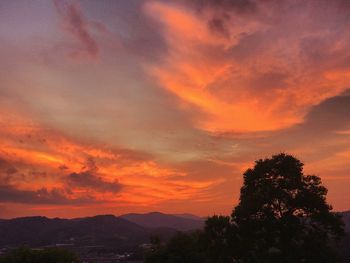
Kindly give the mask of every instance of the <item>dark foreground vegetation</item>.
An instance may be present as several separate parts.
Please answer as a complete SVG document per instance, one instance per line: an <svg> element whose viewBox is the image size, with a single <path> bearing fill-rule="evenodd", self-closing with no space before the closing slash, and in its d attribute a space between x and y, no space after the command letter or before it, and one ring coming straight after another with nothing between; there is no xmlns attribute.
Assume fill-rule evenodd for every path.
<svg viewBox="0 0 350 263"><path fill-rule="evenodd" d="M14 249L4 256L0 257L0 263L79 263L81 262L78 258L74 253L64 249L54 248L35 250L31 249L27 247L20 247L22 248Z"/></svg>
<svg viewBox="0 0 350 263"><path fill-rule="evenodd" d="M247 170L244 174L244 183L241 189L239 203L234 209L231 216L215 216L208 218L204 230L188 234L182 233L177 235L168 243L162 243L156 237L152 241L152 247L146 258L146 263L170 263L185 262L230 263L234 262L253 263L269 263L278 262L291 263L302 262L306 263L321 262L327 263L340 262L341 258L337 253L337 247L344 234L343 223L339 214L332 212L332 208L326 201L327 189L323 186L319 177L312 175L303 175L303 164L291 155L280 154L268 159L256 161L254 168Z"/></svg>

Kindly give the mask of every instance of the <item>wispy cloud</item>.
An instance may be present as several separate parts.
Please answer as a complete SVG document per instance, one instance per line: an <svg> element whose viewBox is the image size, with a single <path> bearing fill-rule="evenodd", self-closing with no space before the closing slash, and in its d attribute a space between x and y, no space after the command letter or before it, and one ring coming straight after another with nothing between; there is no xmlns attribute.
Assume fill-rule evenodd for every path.
<svg viewBox="0 0 350 263"><path fill-rule="evenodd" d="M12 185L0 185L0 203L11 203L34 204L61 205L68 205L91 204L97 202L92 197L78 198L68 198L67 193L64 189L54 188L50 190L44 187L37 190L29 190L19 189Z"/></svg>
<svg viewBox="0 0 350 263"><path fill-rule="evenodd" d="M187 168L181 169L156 161L151 155L133 150L114 148L108 149L96 143L87 143L22 118L18 117L10 121L6 118L0 120L2 124L12 122L0 131L1 144L0 161L0 202L7 202L33 204L55 204L74 205L92 202L99 202L117 207L124 205L133 206L155 206L173 200L184 200L201 196L203 192L222 182L223 178L208 177L204 178L188 175ZM16 112L12 112L11 116L16 116Z"/></svg>
<svg viewBox="0 0 350 263"><path fill-rule="evenodd" d="M98 45L96 41L93 37L90 31L89 24L82 11L78 2L69 0L54 0L57 12L62 20L63 26L66 32L67 32L79 41L81 48L71 55L77 56L86 54L93 58L97 58L99 53L99 49Z"/></svg>

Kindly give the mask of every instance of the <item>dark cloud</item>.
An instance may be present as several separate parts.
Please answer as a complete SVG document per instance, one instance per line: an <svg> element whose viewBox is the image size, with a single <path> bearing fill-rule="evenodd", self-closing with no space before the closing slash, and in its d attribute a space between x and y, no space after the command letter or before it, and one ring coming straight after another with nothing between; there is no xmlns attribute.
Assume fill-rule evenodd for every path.
<svg viewBox="0 0 350 263"><path fill-rule="evenodd" d="M82 172L78 173L72 173L68 175L66 181L70 186L87 189L88 190L93 190L99 192L105 192L116 193L121 190L122 186L117 180L113 182L109 182L104 180L100 177L96 175L99 169L93 157L91 157L86 159L84 167Z"/></svg>
<svg viewBox="0 0 350 263"><path fill-rule="evenodd" d="M340 131L345 130L350 128L350 120L349 116L350 112L350 91L346 91L338 96L333 97L325 100L311 109L307 115L303 124L298 127L298 129L307 130L312 130L319 133L328 132Z"/></svg>
<svg viewBox="0 0 350 263"><path fill-rule="evenodd" d="M194 10L199 13L206 9L210 9L214 16L207 21L206 21L208 28L214 33L228 38L230 37L229 28L230 27L229 20L232 15L248 15L257 12L259 5L260 0L197 0L177 0L176 2L182 5L184 5Z"/></svg>
<svg viewBox="0 0 350 263"><path fill-rule="evenodd" d="M100 177L93 175L91 171L84 171L86 172L77 173L73 173L69 175L68 174L67 183L71 186L84 188L97 191L100 192L107 192L116 193L121 191L122 187L122 186L118 181L110 182L105 181Z"/></svg>
<svg viewBox="0 0 350 263"><path fill-rule="evenodd" d="M14 179L18 177L18 176L21 177L17 168L10 162L4 159L0 158L0 183L9 183Z"/></svg>
<svg viewBox="0 0 350 263"><path fill-rule="evenodd" d="M208 21L208 26L210 30L219 34L220 35L227 37L229 37L229 32L225 24L225 20L221 18L219 18L215 17Z"/></svg>
<svg viewBox="0 0 350 263"><path fill-rule="evenodd" d="M64 25L66 30L73 36L78 39L84 48L85 52L87 52L90 56L94 57L98 57L99 50L98 46L95 40L91 35L88 28L89 26L84 15L80 9L79 5L75 2L66 1L62 0L54 0L55 5L59 15L63 20Z"/></svg>
<svg viewBox="0 0 350 263"><path fill-rule="evenodd" d="M207 23L209 29L213 32L228 38L230 36L227 22L232 14L235 13L240 15L253 13L257 11L258 7L258 1L250 0L195 0L191 1L186 1L185 4L190 6L199 12L203 9L209 8L214 11L214 17L210 19Z"/></svg>
<svg viewBox="0 0 350 263"><path fill-rule="evenodd" d="M276 132L270 134L270 139L277 143L288 147L290 145L296 145L294 146L313 144L316 148L316 144L322 143L324 144L328 141L336 139L345 136L349 135L341 133L350 130L350 120L349 116L350 110L350 92L347 91L339 95L325 100L319 104L312 107L311 109L305 117L303 123L293 126L293 127Z"/></svg>
<svg viewBox="0 0 350 263"><path fill-rule="evenodd" d="M57 188L53 188L51 191L46 188L42 188L37 190L23 190L19 189L12 185L8 185L4 184L5 185L0 185L0 202L5 203L11 202L12 203L35 204L48 204L57 205L78 204L82 204L95 202L97 201L90 197L82 198L67 198L67 191L63 189Z"/></svg>
<svg viewBox="0 0 350 263"><path fill-rule="evenodd" d="M60 170L66 170L69 168L65 165L61 165L57 168Z"/></svg>
<svg viewBox="0 0 350 263"><path fill-rule="evenodd" d="M264 138L258 139L253 142L257 145L266 145L266 147L260 148L261 152L272 152L276 149L283 151L298 151L301 149L309 149L307 154L309 158L320 159L329 157L345 150L350 147L350 137L348 133L350 126L350 120L349 116L350 110L350 94L349 91L325 100L319 104L312 107L302 123L281 131L271 133L271 134Z"/></svg>
<svg viewBox="0 0 350 263"><path fill-rule="evenodd" d="M210 7L213 8L230 10L235 11L241 13L251 12L256 10L258 1L250 0L194 0L192 1L186 1L188 5L189 4L193 6L199 10L206 7Z"/></svg>
<svg viewBox="0 0 350 263"><path fill-rule="evenodd" d="M98 170L98 166L97 166L95 161L94 158L90 157L88 157L85 162L85 165L83 166L83 170L88 171L91 173L97 172Z"/></svg>
<svg viewBox="0 0 350 263"><path fill-rule="evenodd" d="M10 175L14 174L18 172L17 168L11 164L11 163L4 159L1 159L0 157L0 172L3 174Z"/></svg>

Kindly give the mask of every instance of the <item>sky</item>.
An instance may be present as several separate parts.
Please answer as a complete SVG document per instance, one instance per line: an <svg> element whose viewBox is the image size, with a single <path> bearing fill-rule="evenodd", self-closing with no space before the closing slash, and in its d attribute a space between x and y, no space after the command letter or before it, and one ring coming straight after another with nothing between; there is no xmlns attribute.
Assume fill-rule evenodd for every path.
<svg viewBox="0 0 350 263"><path fill-rule="evenodd" d="M228 214L238 202L243 172L258 160L282 152L290 153L305 163L305 174L317 174L328 189L328 200L336 211L350 210L350 30L350 5L348 0L284 0L84 0L1 0L0 8L0 218L39 215L67 218L100 214L142 213L152 211L171 213L191 213L199 215Z"/></svg>

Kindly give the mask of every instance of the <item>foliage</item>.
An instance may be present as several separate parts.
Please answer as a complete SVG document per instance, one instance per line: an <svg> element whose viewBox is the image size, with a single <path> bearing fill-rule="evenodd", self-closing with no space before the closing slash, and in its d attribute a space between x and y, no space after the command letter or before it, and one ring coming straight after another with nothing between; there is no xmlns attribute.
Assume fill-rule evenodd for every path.
<svg viewBox="0 0 350 263"><path fill-rule="evenodd" d="M245 262L336 262L336 257L331 245L331 240L339 238L343 235L343 227L341 219L336 213L331 212L332 208L326 201L327 189L323 186L319 177L312 175L303 175L303 164L291 155L281 154L274 156L270 159L258 160L253 169L248 169L244 174L244 183L241 189L240 201L232 214L232 223L238 226L239 246L237 257Z"/></svg>
<svg viewBox="0 0 350 263"><path fill-rule="evenodd" d="M176 236L171 239L168 244L163 244L158 241L158 242L151 244L153 245L152 250L148 252L145 262L148 263L150 262L155 263L176 263L180 262L184 263L199 262L205 262L203 255L203 250L201 246L202 240L202 233L198 231L198 232L189 233L189 234L179 232Z"/></svg>
<svg viewBox="0 0 350 263"><path fill-rule="evenodd" d="M226 216L212 216L214 217L209 217L206 221L204 232L203 232L205 252L205 257L207 262L216 262L227 263L232 262L232 258L234 257L234 250L232 249L235 245L237 238L236 234L237 232L236 226L230 222L230 217Z"/></svg>
<svg viewBox="0 0 350 263"><path fill-rule="evenodd" d="M0 263L49 263L47 262L54 263L81 263L77 256L73 253L69 251L63 249L53 248L38 250L30 249L26 247L22 247L11 251L11 252L4 256L0 257Z"/></svg>
<svg viewBox="0 0 350 263"><path fill-rule="evenodd" d="M244 174L244 182L241 190L239 203L233 211L231 217L215 216L207 219L204 231L190 234L180 234L168 243L164 245L158 243L148 255L146 262L211 262L221 263L232 262L254 263L259 262L263 263L280 262L337 262L338 258L334 250L334 242L340 239L343 234L343 224L339 215L331 211L332 207L326 203L327 189L323 186L319 177L312 175L303 175L303 164L293 156L282 153L271 158L257 161L253 169L248 169Z"/></svg>

